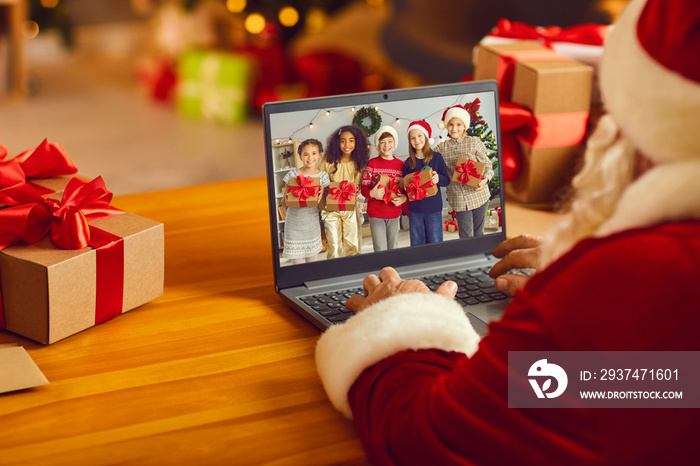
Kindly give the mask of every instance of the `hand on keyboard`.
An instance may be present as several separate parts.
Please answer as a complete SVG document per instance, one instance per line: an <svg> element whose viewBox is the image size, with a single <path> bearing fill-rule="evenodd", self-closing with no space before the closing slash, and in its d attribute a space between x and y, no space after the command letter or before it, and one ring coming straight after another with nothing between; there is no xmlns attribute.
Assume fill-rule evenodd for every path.
<svg viewBox="0 0 700 466"><path fill-rule="evenodd" d="M345 305L349 309L358 312L375 303L394 295L408 293L432 293L431 289L426 284L419 280L402 280L397 271L390 267L386 267L380 271L379 275L369 275L363 280L364 296L356 294L348 299ZM452 281L447 281L438 286L435 293L444 295L450 299L454 299L457 289L457 284Z"/></svg>
<svg viewBox="0 0 700 466"><path fill-rule="evenodd" d="M501 291L510 295L523 288L529 279L529 273L523 273L519 269L530 269L535 273L538 269L540 264L539 259L543 238L538 236L526 235L523 235L507 240L498 245L492 252L493 256L501 259L490 269L489 276L493 278L497 278L495 282L495 287Z"/></svg>

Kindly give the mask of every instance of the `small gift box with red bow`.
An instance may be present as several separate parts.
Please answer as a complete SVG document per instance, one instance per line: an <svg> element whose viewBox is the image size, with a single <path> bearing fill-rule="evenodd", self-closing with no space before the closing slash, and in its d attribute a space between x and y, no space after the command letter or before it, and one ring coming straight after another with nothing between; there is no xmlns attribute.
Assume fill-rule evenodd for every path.
<svg viewBox="0 0 700 466"><path fill-rule="evenodd" d="M474 161L464 157L460 157L457 161L451 180L458 183L476 188L478 187L482 180L487 167L485 163Z"/></svg>
<svg viewBox="0 0 700 466"><path fill-rule="evenodd" d="M288 207L314 207L318 206L318 196L321 188L319 177L312 177L301 174L296 177L291 179L289 189L288 187L286 202Z"/></svg>
<svg viewBox="0 0 700 466"><path fill-rule="evenodd" d="M338 212L345 211L351 211L355 209L358 190L354 184L348 181L343 181L341 182L331 182L327 193L325 210Z"/></svg>
<svg viewBox="0 0 700 466"><path fill-rule="evenodd" d="M447 232L455 232L458 230L458 226L456 220L445 220L443 223L443 230Z"/></svg>
<svg viewBox="0 0 700 466"><path fill-rule="evenodd" d="M383 200L387 205L399 196L402 195L403 181L402 177L393 177L386 175L380 175L378 182L379 185L383 186L385 189Z"/></svg>
<svg viewBox="0 0 700 466"><path fill-rule="evenodd" d="M21 183L27 183L33 186L40 194L44 196L56 193L61 194L71 178L78 170L74 163L61 145L44 140L39 146L21 153L12 159L5 161L9 151L0 143L0 189L5 188ZM0 201L0 206L4 205Z"/></svg>
<svg viewBox="0 0 700 466"><path fill-rule="evenodd" d="M415 201L436 195L438 192L438 186L432 181L433 171L430 167L426 169L420 170L410 175L405 176L403 180L407 196L409 201Z"/></svg>
<svg viewBox="0 0 700 466"><path fill-rule="evenodd" d="M44 197L31 185L24 183L0 190L0 201L8 207L0 210L0 327L45 344L53 343L97 324L104 322L156 298L163 294L164 267L164 231L161 223L124 212L109 206L113 194L106 189L101 177L89 182L74 177L66 187L61 197L55 195Z"/></svg>

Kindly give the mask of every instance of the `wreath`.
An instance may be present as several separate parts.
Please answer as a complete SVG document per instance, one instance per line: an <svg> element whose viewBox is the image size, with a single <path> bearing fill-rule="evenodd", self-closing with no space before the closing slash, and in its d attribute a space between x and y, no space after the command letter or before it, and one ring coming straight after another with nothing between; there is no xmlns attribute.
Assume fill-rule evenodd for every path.
<svg viewBox="0 0 700 466"><path fill-rule="evenodd" d="M356 112L351 124L361 129L368 137L376 132L381 126L382 121L381 117L376 109L372 107L363 107ZM365 126L364 122L368 117L370 121L369 127Z"/></svg>

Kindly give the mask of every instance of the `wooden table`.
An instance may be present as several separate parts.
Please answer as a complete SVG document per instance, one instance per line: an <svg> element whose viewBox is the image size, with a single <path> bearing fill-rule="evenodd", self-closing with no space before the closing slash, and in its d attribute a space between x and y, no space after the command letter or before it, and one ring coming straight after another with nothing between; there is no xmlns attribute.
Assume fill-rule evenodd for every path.
<svg viewBox="0 0 700 466"><path fill-rule="evenodd" d="M315 370L314 349L319 332L287 306L274 294L265 182L262 177L165 191L116 197L114 206L165 223L165 296L114 319L46 347L0 329L0 343L18 343L24 346L51 383L37 388L0 395L0 465L24 464L88 465L111 464L366 464L365 457L352 425L330 406ZM536 233L550 215L513 206L508 216L512 232L532 217Z"/></svg>

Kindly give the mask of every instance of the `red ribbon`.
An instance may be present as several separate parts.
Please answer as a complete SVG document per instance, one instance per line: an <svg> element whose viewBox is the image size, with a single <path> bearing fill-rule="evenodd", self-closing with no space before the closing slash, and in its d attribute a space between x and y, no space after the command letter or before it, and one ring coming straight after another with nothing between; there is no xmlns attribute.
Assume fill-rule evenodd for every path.
<svg viewBox="0 0 700 466"><path fill-rule="evenodd" d="M340 182L340 187L333 187L329 189L329 196L333 199L338 199L339 209L341 210L345 210L346 202L351 200L356 197L357 193L355 185L345 180Z"/></svg>
<svg viewBox="0 0 700 466"><path fill-rule="evenodd" d="M406 190L410 200L420 200L424 199L427 195L427 188L435 186L434 182L430 179L422 185L420 183L421 174L422 170L415 173L412 177L412 179L407 186Z"/></svg>
<svg viewBox="0 0 700 466"><path fill-rule="evenodd" d="M401 189L399 185L400 181L395 178L390 178L389 182L387 187L385 187L384 202L387 204L391 202L394 195L401 195Z"/></svg>
<svg viewBox="0 0 700 466"><path fill-rule="evenodd" d="M464 108L468 111L469 115L470 113L471 121L477 121L478 119L477 112L480 108L480 100L481 99L477 98L475 100L470 103L464 105Z"/></svg>
<svg viewBox="0 0 700 466"><path fill-rule="evenodd" d="M470 160L466 163L463 163L455 167L455 171L462 173L459 177L459 181L463 184L467 184L472 176L477 179L483 179L483 176L479 174L474 161Z"/></svg>
<svg viewBox="0 0 700 466"><path fill-rule="evenodd" d="M97 250L97 283L96 324L106 320L121 312L123 299L123 239L87 224L88 220L121 214L125 212L109 206L113 194L107 190L102 178L98 177L89 183L78 178L71 179L64 192L61 201L43 198L32 186L24 183L0 190L0 203L10 206L0 210L0 250L21 241L32 244L38 241L48 234L55 246L64 249L79 249L90 246ZM0 298L0 327L5 328L5 322L1 295Z"/></svg>
<svg viewBox="0 0 700 466"><path fill-rule="evenodd" d="M449 227L453 225L456 232L457 228L457 224L456 220L451 220L453 221L446 221L444 222L445 226L445 231L449 231Z"/></svg>
<svg viewBox="0 0 700 466"><path fill-rule="evenodd" d="M312 186L313 181L312 177L308 177L301 174L296 177L298 186L290 186L289 190L292 194L299 199L299 203L302 208L307 206L306 200L311 197L317 196L319 191L320 187L319 185Z"/></svg>
<svg viewBox="0 0 700 466"><path fill-rule="evenodd" d="M501 149L504 180L508 181L517 179L520 173L521 160L520 141L534 148L542 148L565 147L580 144L585 136L589 112L577 112L534 115L526 108L511 102L502 102L500 106L502 141Z"/></svg>
<svg viewBox="0 0 700 466"><path fill-rule="evenodd" d="M556 26L542 27L537 27L519 22L512 22L506 19L500 19L489 35L495 36L525 40L544 40L545 44L549 46L552 42L565 42L598 46L603 46L608 30L608 26L595 24L585 24L564 28Z"/></svg>
<svg viewBox="0 0 700 466"><path fill-rule="evenodd" d="M27 150L8 162L3 161L8 152L4 146L0 147L0 188L12 186L16 184L25 182L27 178L45 178L57 176L74 174L79 171L63 147L58 144L49 144L46 139L34 149Z"/></svg>

